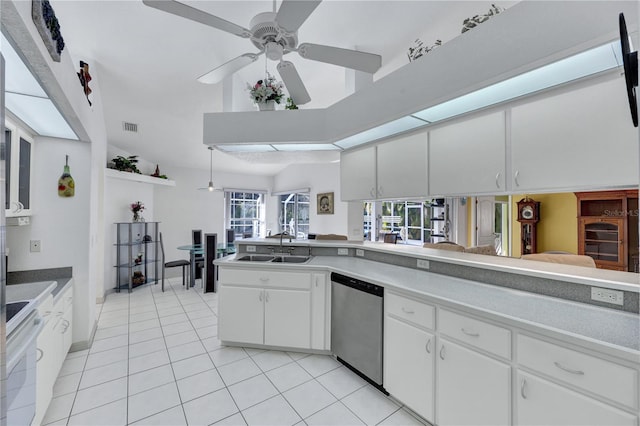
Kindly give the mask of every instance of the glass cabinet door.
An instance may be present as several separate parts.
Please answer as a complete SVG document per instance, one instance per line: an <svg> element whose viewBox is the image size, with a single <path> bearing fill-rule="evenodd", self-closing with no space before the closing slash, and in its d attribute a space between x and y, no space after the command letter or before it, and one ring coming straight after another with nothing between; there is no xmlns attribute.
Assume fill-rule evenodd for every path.
<svg viewBox="0 0 640 426"><path fill-rule="evenodd" d="M624 266L624 253L623 249L624 219L614 219L588 218L586 219L580 219L583 223L581 236L584 243L580 245L583 247L585 255L591 256L595 260L597 264L604 264L609 265L616 264L620 266Z"/></svg>

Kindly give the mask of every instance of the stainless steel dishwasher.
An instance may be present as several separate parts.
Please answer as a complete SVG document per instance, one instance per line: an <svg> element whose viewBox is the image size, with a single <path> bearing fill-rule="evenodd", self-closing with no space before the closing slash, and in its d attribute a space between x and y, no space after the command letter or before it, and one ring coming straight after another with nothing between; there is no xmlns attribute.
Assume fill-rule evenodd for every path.
<svg viewBox="0 0 640 426"><path fill-rule="evenodd" d="M336 273L331 273L332 284L331 309L331 349L339 361L365 378L386 394L383 387L383 287Z"/></svg>

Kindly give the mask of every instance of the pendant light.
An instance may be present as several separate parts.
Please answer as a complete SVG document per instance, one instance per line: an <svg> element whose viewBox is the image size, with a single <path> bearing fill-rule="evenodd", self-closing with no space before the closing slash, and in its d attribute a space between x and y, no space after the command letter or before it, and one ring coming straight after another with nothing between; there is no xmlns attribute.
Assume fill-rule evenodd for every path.
<svg viewBox="0 0 640 426"><path fill-rule="evenodd" d="M212 159L214 147L210 146L208 148L210 152L210 179L207 187L202 188L198 188L198 190L207 190L211 192L212 192L216 189L213 184L213 174Z"/></svg>

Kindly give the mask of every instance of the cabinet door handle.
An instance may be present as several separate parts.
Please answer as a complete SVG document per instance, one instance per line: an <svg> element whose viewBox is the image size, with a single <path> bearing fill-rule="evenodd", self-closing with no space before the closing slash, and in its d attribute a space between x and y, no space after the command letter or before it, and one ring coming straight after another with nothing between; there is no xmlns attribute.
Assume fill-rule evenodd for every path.
<svg viewBox="0 0 640 426"><path fill-rule="evenodd" d="M499 180L501 173L502 172L498 172L496 175L495 180L496 186L499 190L500 189L500 185Z"/></svg>
<svg viewBox="0 0 640 426"><path fill-rule="evenodd" d="M44 351L42 349L38 348L37 347L37 351L38 355L36 361L37 362L38 362L42 359L44 355Z"/></svg>
<svg viewBox="0 0 640 426"><path fill-rule="evenodd" d="M409 314L413 314L416 313L412 310L407 309L404 307L402 307L402 311L405 313Z"/></svg>
<svg viewBox="0 0 640 426"><path fill-rule="evenodd" d="M265 292L265 301L268 302L269 302L269 294L266 290Z"/></svg>
<svg viewBox="0 0 640 426"><path fill-rule="evenodd" d="M378 196L381 196L383 193L383 188L384 187L380 186L378 188Z"/></svg>
<svg viewBox="0 0 640 426"><path fill-rule="evenodd" d="M262 303L263 299L263 293L262 290L259 294L259 301L261 301Z"/></svg>
<svg viewBox="0 0 640 426"><path fill-rule="evenodd" d="M269 278L267 277L260 277L259 280L263 282L265 282L269 281Z"/></svg>
<svg viewBox="0 0 640 426"><path fill-rule="evenodd" d="M479 337L479 333L475 333L467 331L463 328L461 328L461 331L466 335L473 337Z"/></svg>
<svg viewBox="0 0 640 426"><path fill-rule="evenodd" d="M443 344L439 352L439 355L441 359L442 360L446 359L444 358L445 352L444 353L445 349L445 347Z"/></svg>
<svg viewBox="0 0 640 426"><path fill-rule="evenodd" d="M376 195L376 191L375 188L371 188L370 192L370 196L374 197L375 199Z"/></svg>
<svg viewBox="0 0 640 426"><path fill-rule="evenodd" d="M575 370L565 367L559 363L558 362L554 362L554 365L562 370L572 374L578 375L582 375L586 374L584 372L579 370Z"/></svg>
<svg viewBox="0 0 640 426"><path fill-rule="evenodd" d="M526 384L526 380L527 379L523 378L521 383L521 387L520 392L523 399L524 399L528 398L526 397L525 388Z"/></svg>
<svg viewBox="0 0 640 426"><path fill-rule="evenodd" d="M431 354L431 348L430 350L431 343L431 339L429 339L426 344L425 347L426 352L429 354Z"/></svg>
<svg viewBox="0 0 640 426"><path fill-rule="evenodd" d="M518 180L519 174L519 170L516 170L514 177L514 181L516 186L519 186L519 182Z"/></svg>

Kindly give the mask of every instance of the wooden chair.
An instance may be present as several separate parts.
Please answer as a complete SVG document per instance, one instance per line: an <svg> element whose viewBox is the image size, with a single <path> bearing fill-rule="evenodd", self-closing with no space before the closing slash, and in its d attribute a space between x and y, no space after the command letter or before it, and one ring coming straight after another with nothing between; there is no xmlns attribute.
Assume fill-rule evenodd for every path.
<svg viewBox="0 0 640 426"><path fill-rule="evenodd" d="M384 243L388 243L395 244L397 243L398 234L388 233L389 234L384 234L384 238L383 239Z"/></svg>
<svg viewBox="0 0 640 426"><path fill-rule="evenodd" d="M162 233L160 231L159 236L162 260L162 278L161 276L162 284L162 290L164 293L165 272L165 268L182 267L182 276L183 286L188 285L189 279L189 272L191 264L189 260L178 260L167 262L165 262L165 253L163 243Z"/></svg>

